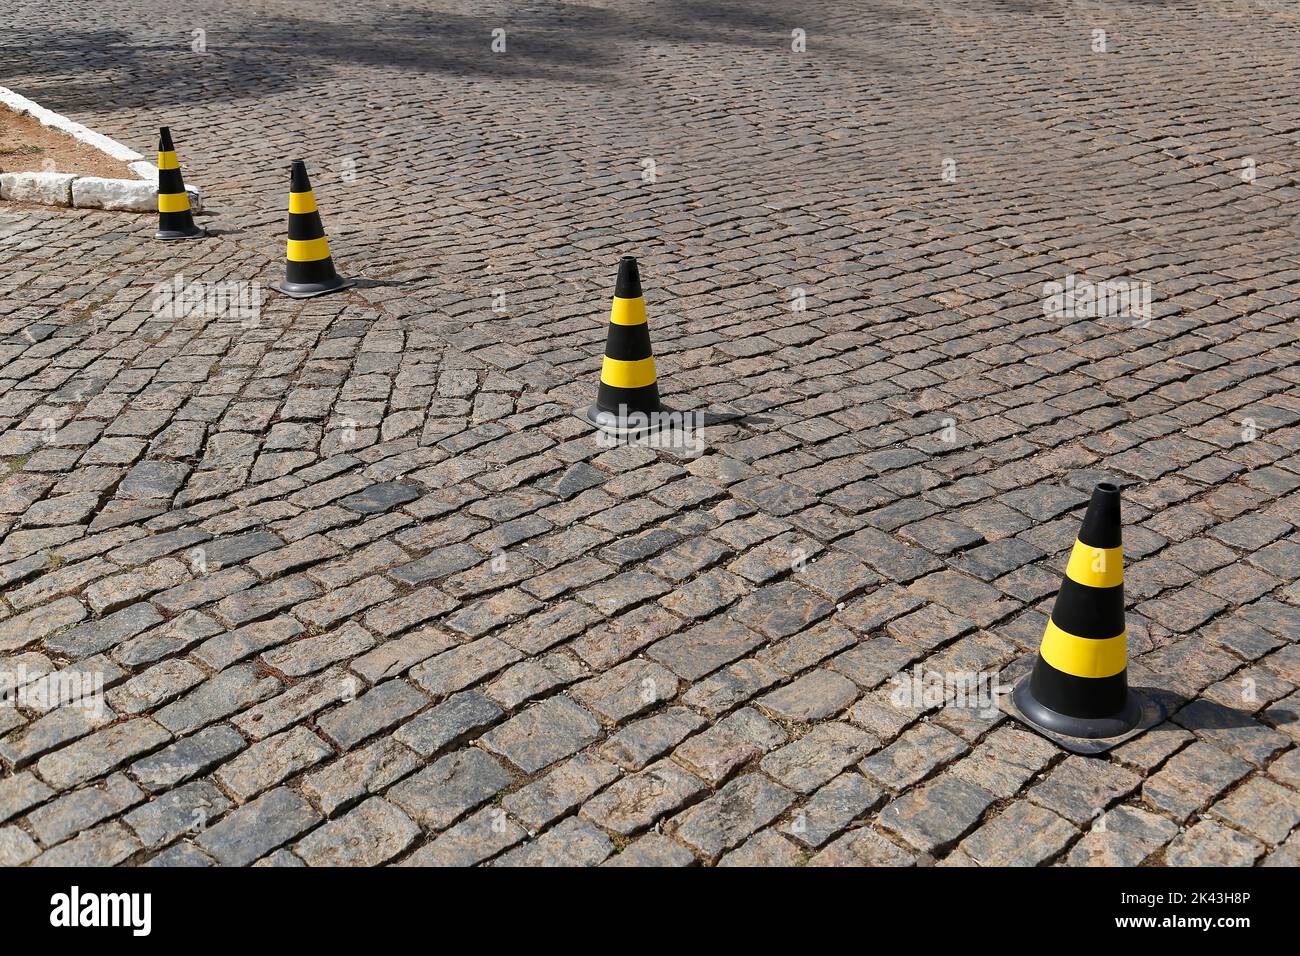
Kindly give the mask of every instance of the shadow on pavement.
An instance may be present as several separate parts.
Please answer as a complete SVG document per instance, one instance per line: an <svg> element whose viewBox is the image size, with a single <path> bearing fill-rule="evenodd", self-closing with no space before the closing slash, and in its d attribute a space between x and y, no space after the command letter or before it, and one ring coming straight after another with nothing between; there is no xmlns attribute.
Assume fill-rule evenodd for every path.
<svg viewBox="0 0 1300 956"><path fill-rule="evenodd" d="M344 14L340 23L313 17L263 16L235 24L207 23L206 53L193 52L189 31L142 24L139 30L78 28L76 18L66 18L67 27L42 23L39 31L16 26L0 44L0 74L26 79L50 77L51 87L31 91L42 104L59 111L83 112L234 100L251 96L282 96L328 84L332 72L359 66L457 77L538 80L609 87L636 83L628 64L654 43L722 44L777 50L789 39L791 24L816 21L814 13L775 2L765 4L673 1L659 6L634 8L634 13L565 4L475 15L431 11L412 6ZM504 54L492 52L493 30L506 29Z"/></svg>

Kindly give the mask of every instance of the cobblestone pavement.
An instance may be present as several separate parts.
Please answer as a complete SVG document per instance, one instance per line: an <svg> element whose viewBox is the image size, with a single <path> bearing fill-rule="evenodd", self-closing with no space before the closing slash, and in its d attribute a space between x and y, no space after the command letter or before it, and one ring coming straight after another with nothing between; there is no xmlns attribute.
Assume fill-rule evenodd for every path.
<svg viewBox="0 0 1300 956"><path fill-rule="evenodd" d="M0 205L0 670L102 674L107 708L0 708L0 860L12 864L1086 864L1300 863L1300 585L1300 420L1296 12L1280 2L1116 3L319 3L237 0L76 0L55 24L45 3L19 0L0 46L4 83L148 154L165 123L220 235L200 243L153 243L151 216ZM1089 491L1103 477L1124 486L1131 681L1166 697L1172 719L1102 758L1074 757L996 713L895 696L896 673L995 673L1035 650ZM705 429L706 454L599 444L572 412L593 399L617 257L639 255L663 391L677 407L741 415ZM311 301L268 298L254 323L230 315L169 317L155 308L157 283L271 281L281 275L288 160L307 158L337 264L361 286ZM1044 314L1045 281L1149 282L1152 317Z"/></svg>

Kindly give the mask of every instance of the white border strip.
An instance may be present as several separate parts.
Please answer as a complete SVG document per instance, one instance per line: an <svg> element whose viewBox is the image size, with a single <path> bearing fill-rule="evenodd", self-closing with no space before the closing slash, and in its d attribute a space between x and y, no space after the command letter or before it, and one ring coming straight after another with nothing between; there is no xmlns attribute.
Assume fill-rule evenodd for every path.
<svg viewBox="0 0 1300 956"><path fill-rule="evenodd" d="M128 165L128 169L139 178L135 180L36 172L0 173L0 198L82 208L118 209L143 212L156 211L157 168L141 154L106 136L50 110L8 88L0 86L0 103L20 114L29 115L44 126L58 130L80 142ZM197 212L202 210L201 192L197 187L187 184L192 210Z"/></svg>
<svg viewBox="0 0 1300 956"><path fill-rule="evenodd" d="M0 86L0 101L17 112L30 115L43 125L59 130L79 141L93 147L115 159L128 163L144 159L143 155L108 137L71 120L44 107L10 89Z"/></svg>

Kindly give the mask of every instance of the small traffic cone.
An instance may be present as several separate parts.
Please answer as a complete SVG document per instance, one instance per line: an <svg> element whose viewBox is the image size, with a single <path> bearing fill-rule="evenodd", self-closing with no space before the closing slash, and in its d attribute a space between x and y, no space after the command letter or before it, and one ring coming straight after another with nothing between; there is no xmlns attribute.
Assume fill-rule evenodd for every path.
<svg viewBox="0 0 1300 956"><path fill-rule="evenodd" d="M309 298L349 287L355 284L355 280L341 278L335 270L304 162L300 160L293 160L291 167L286 264L286 279L281 283L273 283L271 287L293 298Z"/></svg>
<svg viewBox="0 0 1300 956"><path fill-rule="evenodd" d="M1012 714L1067 748L1080 753L1101 753L1159 719L1158 704L1127 686L1127 637L1124 608L1122 544L1119 489L1111 483L1097 484L1071 555L1030 676L1021 682L1011 696Z"/></svg>
<svg viewBox="0 0 1300 956"><path fill-rule="evenodd" d="M623 256L620 261L608 327L605 351L596 403L589 408L585 416L588 421L605 431L626 434L653 428L653 416L665 411L660 399L637 263L633 256Z"/></svg>
<svg viewBox="0 0 1300 956"><path fill-rule="evenodd" d="M158 176L157 197L159 213L159 227L154 238L158 240L177 240L202 238L207 235L206 230L194 223L188 196L186 192L180 167L168 127L161 127L158 150Z"/></svg>

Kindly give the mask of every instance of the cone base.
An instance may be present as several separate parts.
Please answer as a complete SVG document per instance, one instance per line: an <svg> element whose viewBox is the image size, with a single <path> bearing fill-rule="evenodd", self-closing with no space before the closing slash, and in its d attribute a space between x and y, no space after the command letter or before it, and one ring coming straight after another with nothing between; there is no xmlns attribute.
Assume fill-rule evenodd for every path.
<svg viewBox="0 0 1300 956"><path fill-rule="evenodd" d="M195 225L193 231L185 230L160 230L155 233L154 239L161 241L172 241L204 238L208 236L207 230L204 227Z"/></svg>
<svg viewBox="0 0 1300 956"><path fill-rule="evenodd" d="M644 421L637 419L619 418L618 413L600 409L598 405L594 404L579 416L605 433L622 437L629 437L658 431L661 426L653 421ZM652 412L640 413L646 416L669 413L669 408L661 407Z"/></svg>
<svg viewBox="0 0 1300 956"><path fill-rule="evenodd" d="M1026 719L1054 733L1087 739L1100 739L1120 736L1137 726L1141 716L1141 706L1136 694L1131 691L1127 694L1123 709L1116 714L1099 718L1077 718L1059 714L1033 698L1028 679L1018 685L1014 692L1014 702Z"/></svg>
<svg viewBox="0 0 1300 956"><path fill-rule="evenodd" d="M1133 688L1129 688L1124 708L1118 714L1098 719L1077 719L1056 713L1032 698L1029 689L1030 678L1026 674L1012 693L999 695L999 706L1004 712L1070 752L1082 755L1099 755L1137 736L1164 720L1167 715L1166 707L1153 697Z"/></svg>
<svg viewBox="0 0 1300 956"><path fill-rule="evenodd" d="M309 298L352 287L356 284L356 280L339 277L325 283L290 283L286 281L271 283L269 287L292 298Z"/></svg>

